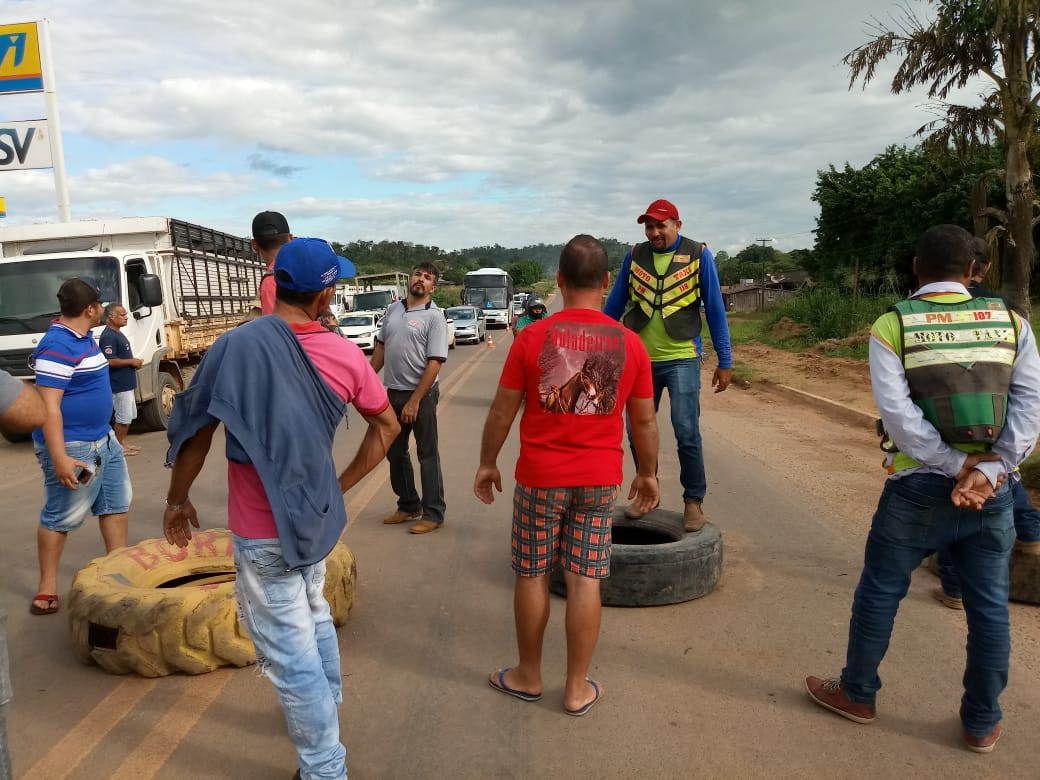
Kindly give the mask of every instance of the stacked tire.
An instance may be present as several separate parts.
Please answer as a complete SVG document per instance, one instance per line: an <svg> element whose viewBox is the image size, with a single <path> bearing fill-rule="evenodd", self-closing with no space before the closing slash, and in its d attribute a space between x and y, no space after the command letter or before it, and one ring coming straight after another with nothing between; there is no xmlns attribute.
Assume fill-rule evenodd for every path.
<svg viewBox="0 0 1040 780"><path fill-rule="evenodd" d="M136 673L145 677L161 677L176 672L199 675L227 665L242 667L256 662L254 646L238 622L234 585L235 574L231 533L223 528L194 533L187 548L174 547L162 539L148 540L96 559L81 570L74 580L68 598L68 609L75 653L85 662L95 663L112 674ZM345 624L356 598L356 565L352 552L340 542L326 559L325 593L336 627Z"/></svg>

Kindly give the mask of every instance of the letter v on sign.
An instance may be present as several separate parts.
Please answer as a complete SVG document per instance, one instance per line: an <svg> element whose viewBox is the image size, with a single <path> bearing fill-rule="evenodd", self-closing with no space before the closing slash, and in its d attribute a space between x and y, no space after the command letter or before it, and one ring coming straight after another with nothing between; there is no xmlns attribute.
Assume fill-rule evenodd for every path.
<svg viewBox="0 0 1040 780"><path fill-rule="evenodd" d="M13 170L47 168L52 167L51 162L50 146L46 138L47 120L36 120L24 122L12 122L0 126L0 170Z"/></svg>
<svg viewBox="0 0 1040 780"><path fill-rule="evenodd" d="M16 156L19 164L24 165L36 129L31 127L26 130L24 141L20 139L17 129L11 128L0 128L0 165L9 165Z"/></svg>

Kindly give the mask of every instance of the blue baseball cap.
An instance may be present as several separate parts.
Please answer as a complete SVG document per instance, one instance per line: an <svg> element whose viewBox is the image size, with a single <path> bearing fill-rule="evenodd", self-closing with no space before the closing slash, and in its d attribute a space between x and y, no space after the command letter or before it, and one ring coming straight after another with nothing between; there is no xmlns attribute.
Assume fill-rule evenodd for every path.
<svg viewBox="0 0 1040 780"><path fill-rule="evenodd" d="M297 292L317 292L334 285L338 279L356 277L356 268L348 258L336 255L330 244L322 238L295 238L282 246L277 254L274 266L274 275L277 286Z"/></svg>

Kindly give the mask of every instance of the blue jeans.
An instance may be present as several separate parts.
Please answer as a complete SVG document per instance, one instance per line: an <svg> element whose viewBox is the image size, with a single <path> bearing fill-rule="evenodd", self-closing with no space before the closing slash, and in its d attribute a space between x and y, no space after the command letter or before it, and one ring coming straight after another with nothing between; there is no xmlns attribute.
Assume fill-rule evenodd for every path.
<svg viewBox="0 0 1040 780"><path fill-rule="evenodd" d="M233 535L239 620L254 642L259 671L270 678L276 689L288 723L289 737L297 751L302 779L323 778L342 780L346 777L346 750L340 741L337 706L343 701L338 641L328 604L324 597L325 565L323 561L297 570L288 570L278 539L250 539Z"/></svg>
<svg viewBox="0 0 1040 780"><path fill-rule="evenodd" d="M677 442L680 477L684 500L703 501L706 493L706 481L701 434L699 429L701 370L701 358L684 359L651 363L654 393L654 409L658 410L664 389L668 388L672 428ZM632 441L631 424L626 415L626 425L631 450L638 468L638 460Z"/></svg>
<svg viewBox="0 0 1040 780"><path fill-rule="evenodd" d="M391 487L398 498L398 510L410 513L421 512L423 518L439 524L443 523L446 509L442 471L439 455L437 419L437 408L439 397L439 387L435 384L420 402L416 420L412 423L401 423L401 431L388 448L387 457L390 468ZM388 389L388 396L399 422L403 407L411 397L412 391ZM412 463L408 447L409 436L414 433L419 464L422 496L416 490Z"/></svg>
<svg viewBox="0 0 1040 780"><path fill-rule="evenodd" d="M997 699L1007 684L1010 649L1008 601L1009 583L1008 561L1015 538L1010 490L1006 484L978 512L954 507L949 496L956 481L940 474L911 474L896 480L887 480L867 537L863 571L853 600L846 665L842 672L842 683L849 700L872 705L882 684L877 670L886 653L899 603L907 592L913 571L935 550L948 547L960 571L968 630L967 655L960 715L966 731L975 736L987 736L1002 716Z"/></svg>
<svg viewBox="0 0 1040 780"><path fill-rule="evenodd" d="M132 499L132 488L123 451L116 438L111 428L106 435L96 441L67 441L64 448L68 455L89 465L96 472L88 485L71 490L58 481L49 451L44 444L34 443L36 456L44 476L45 504L41 510L40 525L54 532L68 532L80 527L89 514L101 517L128 512Z"/></svg>
<svg viewBox="0 0 1040 780"><path fill-rule="evenodd" d="M1013 520L1017 538L1023 541L1040 541L1040 511L1029 502L1028 492L1020 481L1014 481L1010 488L1013 501ZM950 597L961 598L961 588L956 565L949 551L944 548L937 552L938 569L943 591Z"/></svg>

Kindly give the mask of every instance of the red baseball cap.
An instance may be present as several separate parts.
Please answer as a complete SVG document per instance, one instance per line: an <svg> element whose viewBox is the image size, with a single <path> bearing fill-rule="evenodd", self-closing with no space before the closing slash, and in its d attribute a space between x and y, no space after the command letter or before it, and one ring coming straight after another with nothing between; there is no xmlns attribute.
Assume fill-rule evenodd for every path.
<svg viewBox="0 0 1040 780"><path fill-rule="evenodd" d="M679 220L679 215L676 206L669 201L663 199L659 199L651 203L644 214L638 217L637 223L642 224L649 220L663 222L668 219Z"/></svg>

